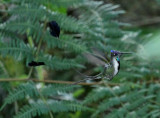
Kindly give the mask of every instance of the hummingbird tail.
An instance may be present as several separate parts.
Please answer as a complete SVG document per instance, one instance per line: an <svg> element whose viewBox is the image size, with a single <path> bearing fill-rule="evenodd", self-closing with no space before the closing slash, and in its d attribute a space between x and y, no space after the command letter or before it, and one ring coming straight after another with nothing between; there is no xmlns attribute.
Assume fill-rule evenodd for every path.
<svg viewBox="0 0 160 118"><path fill-rule="evenodd" d="M73 83L73 85L75 85L87 80L91 80L88 78L81 80Z"/></svg>
<svg viewBox="0 0 160 118"><path fill-rule="evenodd" d="M90 76L83 74L80 72L76 70L74 70L82 76L82 77L87 78L95 78L99 79L96 77L101 77L99 76L103 74L101 73L100 73L94 76Z"/></svg>
<svg viewBox="0 0 160 118"><path fill-rule="evenodd" d="M101 77L98 77L94 78L87 78L74 83L73 84L73 85L78 84L84 81L89 80L101 79Z"/></svg>
<svg viewBox="0 0 160 118"><path fill-rule="evenodd" d="M90 80L101 79L101 76L99 76L103 74L101 73L100 73L94 76L88 76L83 74L76 70L74 71L78 72L82 77L86 78L84 79L79 81L72 84L77 84L87 80Z"/></svg>

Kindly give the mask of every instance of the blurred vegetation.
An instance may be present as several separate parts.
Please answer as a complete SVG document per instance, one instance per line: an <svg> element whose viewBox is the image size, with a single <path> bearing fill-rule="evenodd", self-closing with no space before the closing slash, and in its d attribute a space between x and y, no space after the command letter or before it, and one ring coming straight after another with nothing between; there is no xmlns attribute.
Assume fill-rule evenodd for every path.
<svg viewBox="0 0 160 118"><path fill-rule="evenodd" d="M105 53L107 58L110 59L110 50L117 50L127 52L133 52L132 55L123 56L121 59L121 69L118 75L111 81L105 81L101 84L87 86L71 85L36 83L30 80L22 82L0 82L0 103L1 109L0 114L0 118L7 118L11 117L18 118L30 118L34 117L43 118L86 118L90 117L95 118L136 118L140 117L149 118L151 117L156 118L160 116L160 87L159 82L160 68L159 64L160 52L160 38L158 26L159 10L159 0L155 1L150 1L144 0L140 2L138 0L134 1L134 5L127 1L115 1L69 0L13 0L1 0L0 3L0 73L0 79L15 78L21 79L28 78L35 78L38 80L56 80L77 81L83 79L74 69L79 70L88 75L94 75L100 72L101 68L97 66L98 62L92 63L92 58L86 59L84 54L89 53L94 53L93 49L97 49ZM46 23L53 20L60 24L61 33L59 38L51 37ZM46 65L39 67L29 67L28 63L33 60L38 61L44 61ZM149 8L150 12L142 13ZM138 14L139 8L143 16ZM151 20L154 15L155 21ZM147 17L149 20L143 22ZM142 3L146 7L141 7Z"/></svg>

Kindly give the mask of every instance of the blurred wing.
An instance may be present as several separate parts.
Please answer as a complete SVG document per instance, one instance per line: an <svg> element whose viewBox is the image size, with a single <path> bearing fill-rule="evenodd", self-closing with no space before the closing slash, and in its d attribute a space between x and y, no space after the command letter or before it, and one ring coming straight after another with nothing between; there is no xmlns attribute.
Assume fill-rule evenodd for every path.
<svg viewBox="0 0 160 118"><path fill-rule="evenodd" d="M84 55L90 63L91 63L98 66L103 66L107 63L109 63L109 61L103 52L102 52L97 49L92 49L92 53L85 53Z"/></svg>
<svg viewBox="0 0 160 118"><path fill-rule="evenodd" d="M92 51L93 54L106 61L107 62L109 62L109 60L104 52L101 51L95 48L93 48Z"/></svg>
<svg viewBox="0 0 160 118"><path fill-rule="evenodd" d="M96 56L93 54L89 53L85 53L84 56L88 61L88 62L93 64L97 66L104 66L106 62L105 61L104 59L98 56Z"/></svg>

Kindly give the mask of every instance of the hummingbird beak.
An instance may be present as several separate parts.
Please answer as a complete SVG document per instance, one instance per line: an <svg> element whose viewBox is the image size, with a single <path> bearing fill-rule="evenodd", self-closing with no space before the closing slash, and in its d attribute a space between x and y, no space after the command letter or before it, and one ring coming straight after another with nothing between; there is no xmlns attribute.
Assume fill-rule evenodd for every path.
<svg viewBox="0 0 160 118"><path fill-rule="evenodd" d="M119 52L122 54L133 54L130 52Z"/></svg>
<svg viewBox="0 0 160 118"><path fill-rule="evenodd" d="M130 52L120 52L120 56L122 56L124 54L133 54Z"/></svg>

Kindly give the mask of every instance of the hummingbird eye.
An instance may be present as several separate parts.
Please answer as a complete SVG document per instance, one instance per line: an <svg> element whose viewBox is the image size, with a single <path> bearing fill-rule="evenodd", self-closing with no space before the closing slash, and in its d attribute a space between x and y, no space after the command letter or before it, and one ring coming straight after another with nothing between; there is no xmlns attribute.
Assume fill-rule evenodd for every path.
<svg viewBox="0 0 160 118"><path fill-rule="evenodd" d="M119 54L116 52L115 51L114 56L117 56Z"/></svg>

